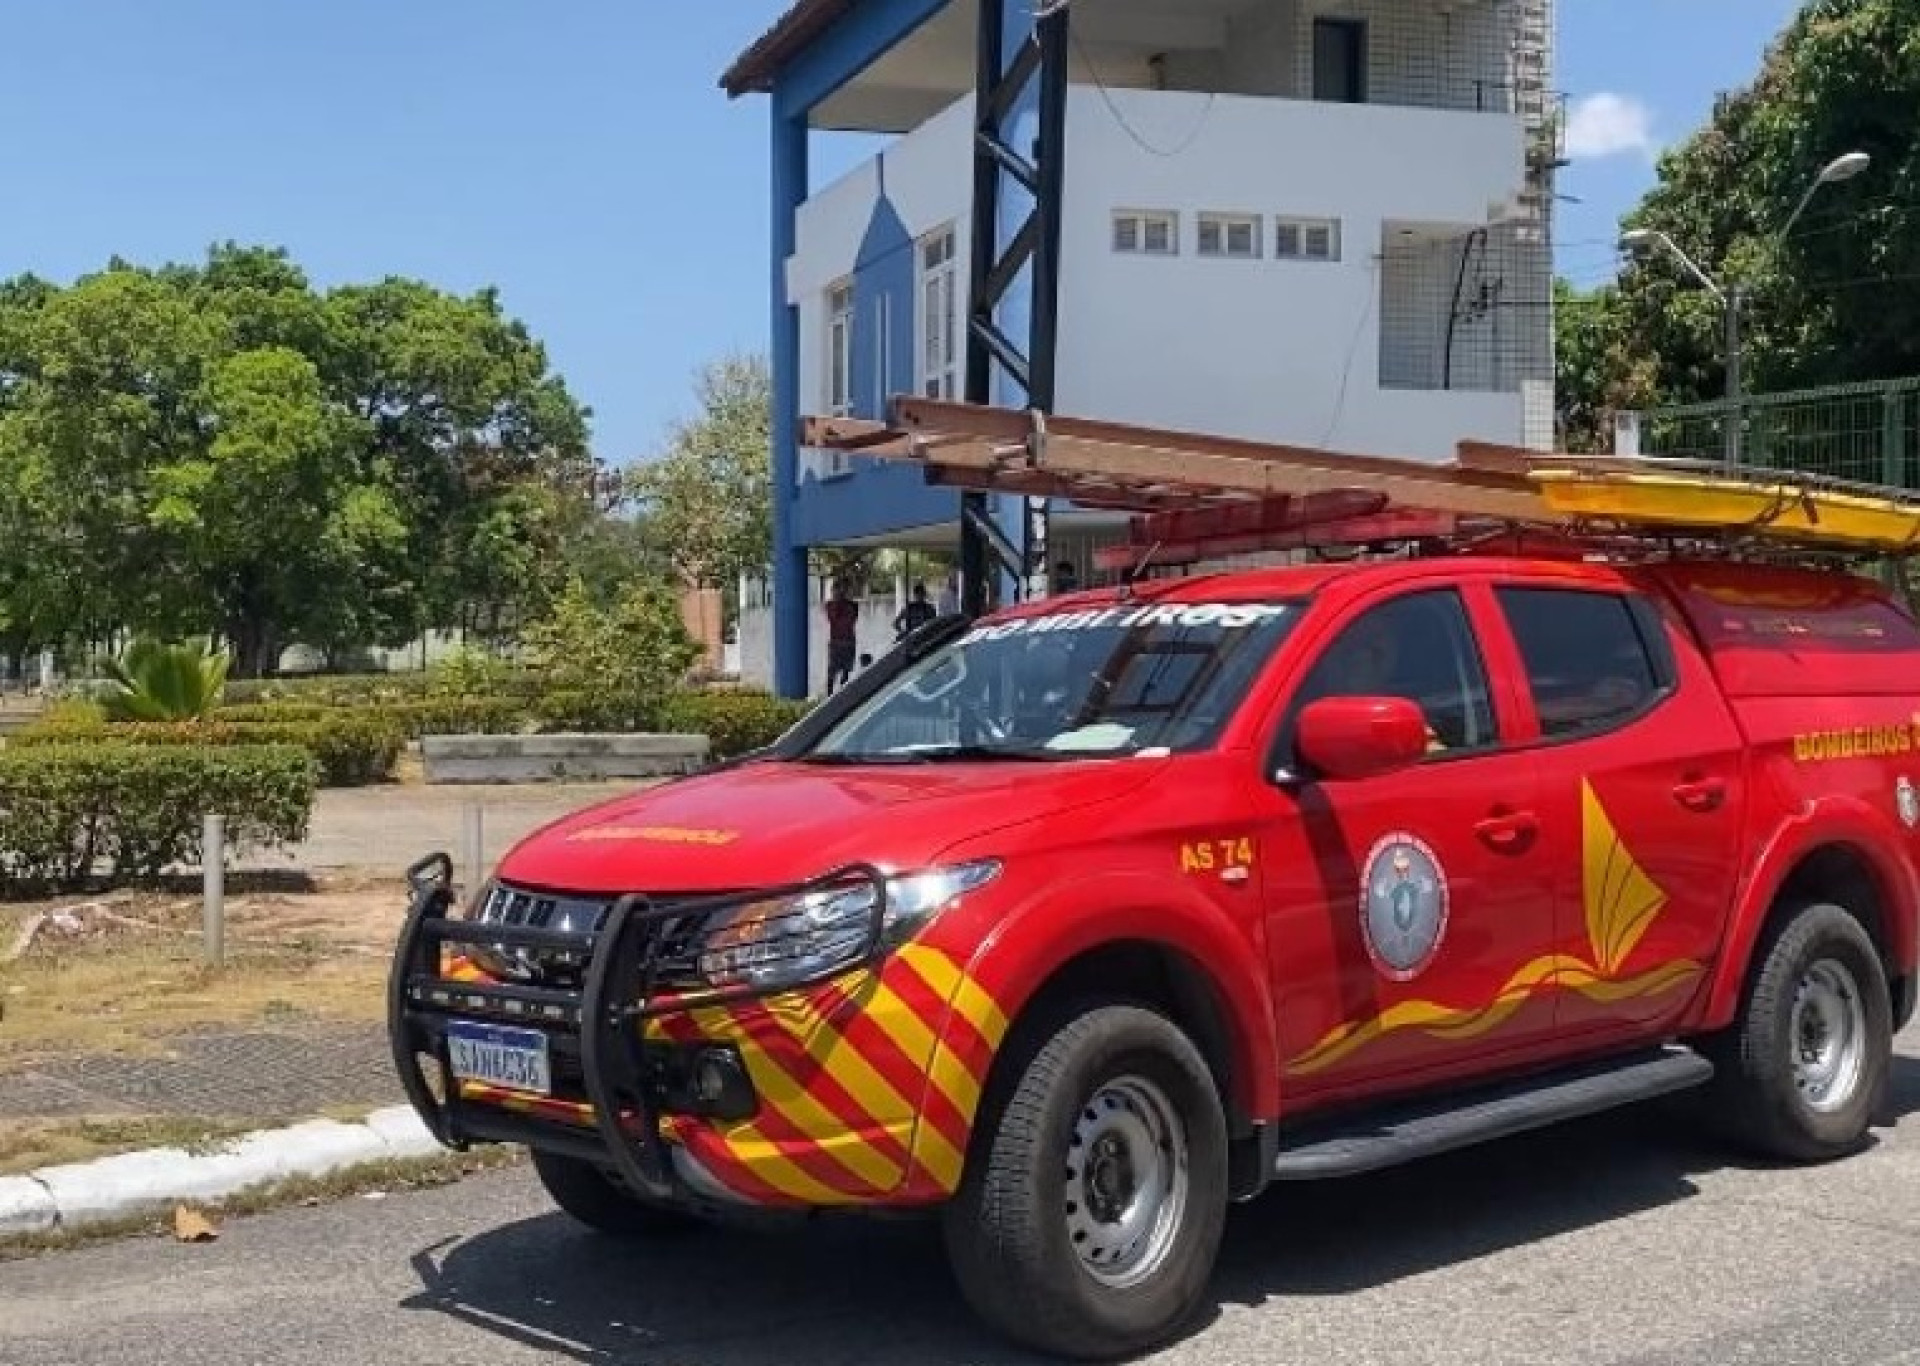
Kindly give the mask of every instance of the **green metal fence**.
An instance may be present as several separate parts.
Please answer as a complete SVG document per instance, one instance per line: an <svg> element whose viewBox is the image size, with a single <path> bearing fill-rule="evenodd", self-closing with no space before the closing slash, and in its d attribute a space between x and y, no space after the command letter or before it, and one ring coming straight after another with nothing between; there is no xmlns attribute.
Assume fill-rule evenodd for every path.
<svg viewBox="0 0 1920 1366"><path fill-rule="evenodd" d="M1857 482L1920 488L1920 377L1910 379L1839 386L1748 398L1742 402L1742 463L1760 467L1802 470ZM1727 424L1734 405L1722 401L1647 411L1640 415L1640 450L1645 455L1712 461L1727 455Z"/></svg>

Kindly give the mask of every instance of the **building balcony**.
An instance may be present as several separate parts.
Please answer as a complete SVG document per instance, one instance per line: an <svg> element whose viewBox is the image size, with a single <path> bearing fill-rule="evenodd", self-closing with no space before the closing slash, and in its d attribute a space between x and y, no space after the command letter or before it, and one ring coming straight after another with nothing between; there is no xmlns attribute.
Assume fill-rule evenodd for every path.
<svg viewBox="0 0 1920 1366"><path fill-rule="evenodd" d="M1305 101L1356 103L1539 117L1551 77L1551 36L1546 0L1347 0L1333 7L1310 0L1103 0L1074 8L1072 81L1091 87L1246 95ZM812 111L815 128L889 134L908 133L974 87L979 0L950 0L912 33Z"/></svg>

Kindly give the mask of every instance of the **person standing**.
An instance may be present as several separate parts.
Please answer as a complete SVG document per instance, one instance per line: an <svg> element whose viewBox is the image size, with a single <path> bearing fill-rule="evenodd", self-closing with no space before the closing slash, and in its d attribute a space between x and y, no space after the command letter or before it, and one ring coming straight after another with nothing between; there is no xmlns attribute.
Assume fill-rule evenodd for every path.
<svg viewBox="0 0 1920 1366"><path fill-rule="evenodd" d="M857 627L859 612L858 605L849 597L845 581L836 581L825 609L828 622L828 647L827 690L830 695L850 680L857 655Z"/></svg>
<svg viewBox="0 0 1920 1366"><path fill-rule="evenodd" d="M894 626L896 640L903 640L936 617L936 612L929 599L925 584L915 584L911 600L906 607L895 619Z"/></svg>

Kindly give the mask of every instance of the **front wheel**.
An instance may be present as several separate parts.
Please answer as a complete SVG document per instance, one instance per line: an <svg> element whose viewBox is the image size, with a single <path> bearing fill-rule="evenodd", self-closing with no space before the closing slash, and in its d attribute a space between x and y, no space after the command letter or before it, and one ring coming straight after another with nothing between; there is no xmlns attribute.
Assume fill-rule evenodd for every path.
<svg viewBox="0 0 1920 1366"><path fill-rule="evenodd" d="M1184 1033L1159 1014L1126 1005L1087 1008L1032 1045L1008 1092L981 1117L989 1127L975 1146L969 1172L945 1215L944 1232L957 1280L974 1311L1011 1339L1054 1354L1089 1359L1114 1359L1148 1350L1178 1332L1199 1308L1217 1253L1227 1205L1227 1141L1220 1098L1207 1063Z"/></svg>
<svg viewBox="0 0 1920 1366"><path fill-rule="evenodd" d="M537 1178L558 1207L581 1224L603 1234L628 1238L682 1233L701 1226L699 1219L689 1213L637 1197L608 1172L580 1160L534 1149L530 1155Z"/></svg>
<svg viewBox="0 0 1920 1366"><path fill-rule="evenodd" d="M1736 1141L1769 1157L1819 1163L1856 1149L1868 1133L1886 1084L1892 1052L1891 1001L1885 973L1875 946L1858 921L1839 905L1815 904L1799 909L1781 925L1761 957L1735 1027L1707 1049L1719 1069L1714 1089L1721 1114Z"/></svg>

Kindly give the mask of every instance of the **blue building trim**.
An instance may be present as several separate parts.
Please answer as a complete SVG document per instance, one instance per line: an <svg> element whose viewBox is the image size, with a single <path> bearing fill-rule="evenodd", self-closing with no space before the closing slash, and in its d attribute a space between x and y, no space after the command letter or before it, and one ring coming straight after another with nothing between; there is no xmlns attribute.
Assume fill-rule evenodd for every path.
<svg viewBox="0 0 1920 1366"><path fill-rule="evenodd" d="M808 131L804 120L776 116L772 120L771 157L771 361L773 388L771 475L774 491L774 560L772 572L776 692L784 698L803 698L809 693L809 580L806 549L796 538L792 507L799 475L799 316L788 300L786 273L788 261L796 249L798 209L807 197L809 172Z"/></svg>
<svg viewBox="0 0 1920 1366"><path fill-rule="evenodd" d="M773 94L775 119L803 119L817 106L948 6L949 0L864 0L782 68L776 79Z"/></svg>
<svg viewBox="0 0 1920 1366"><path fill-rule="evenodd" d="M807 129L810 112L944 9L951 0L864 0L782 67L774 78L772 94L772 315L774 538L773 593L775 690L783 697L802 698L809 692L809 628L812 611L806 547L946 519L954 515L957 499L949 491L927 488L918 472L909 469L863 470L854 479L799 482L799 321L787 298L786 266L796 247L796 214L808 195ZM910 388L914 339L912 308L917 278L910 240L903 252L907 301L894 346L905 350ZM856 317L856 347L864 350L863 319ZM889 280L873 296L888 298Z"/></svg>

